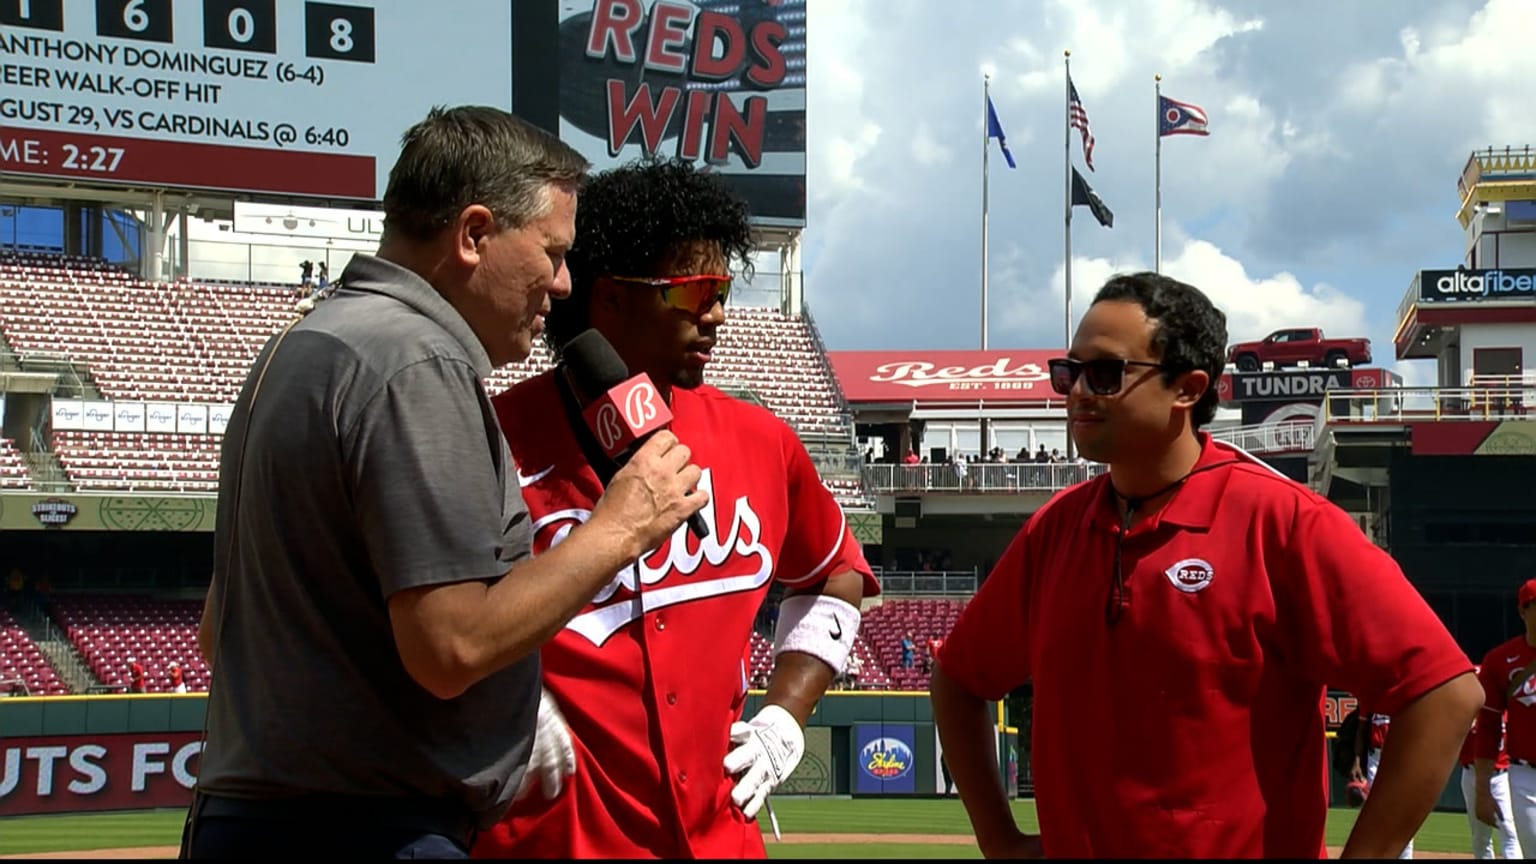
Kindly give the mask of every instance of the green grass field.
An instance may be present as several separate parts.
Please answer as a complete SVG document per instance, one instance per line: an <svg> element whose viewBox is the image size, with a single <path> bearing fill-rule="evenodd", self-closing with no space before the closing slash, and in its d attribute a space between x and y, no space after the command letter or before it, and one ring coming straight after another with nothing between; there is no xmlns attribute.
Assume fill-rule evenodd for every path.
<svg viewBox="0 0 1536 864"><path fill-rule="evenodd" d="M775 798L773 806L784 834L844 833L969 835L969 826L960 803L954 799ZM118 813L0 818L0 856L132 847L177 846L185 811L156 810ZM777 844L768 836L768 857L789 859L836 858L852 859L979 858L974 846L905 843ZM1416 837L1416 849L1428 852L1467 853L1469 842L1466 819L1462 813L1432 813ZM1356 810L1330 810L1327 835L1329 845L1342 846L1353 823ZM1013 808L1023 829L1035 830L1035 815L1032 801L1017 801Z"/></svg>

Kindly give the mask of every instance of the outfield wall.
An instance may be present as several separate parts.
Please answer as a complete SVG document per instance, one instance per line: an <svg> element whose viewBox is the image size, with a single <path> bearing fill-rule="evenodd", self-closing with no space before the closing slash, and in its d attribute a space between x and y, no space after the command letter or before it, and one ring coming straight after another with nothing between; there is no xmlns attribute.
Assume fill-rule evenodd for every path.
<svg viewBox="0 0 1536 864"><path fill-rule="evenodd" d="M13 698L0 698L0 816L188 806L195 779L206 696L199 693ZM833 693L829 693L818 705L806 733L806 753L792 777L778 789L781 793L869 796L929 796L943 791L944 785L928 693ZM999 730L999 771L1011 793L1015 790L1025 756L1014 729L1004 726ZM1458 782L1449 782L1439 809L1463 810ZM764 695L753 691L744 706L748 717L758 709ZM1333 800L1342 801L1342 783L1334 777Z"/></svg>

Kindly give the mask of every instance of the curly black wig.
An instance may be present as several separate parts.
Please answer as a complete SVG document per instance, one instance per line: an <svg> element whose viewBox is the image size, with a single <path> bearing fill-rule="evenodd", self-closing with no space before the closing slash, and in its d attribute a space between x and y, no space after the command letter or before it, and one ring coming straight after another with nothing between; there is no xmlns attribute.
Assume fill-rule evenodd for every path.
<svg viewBox="0 0 1536 864"><path fill-rule="evenodd" d="M1213 304L1207 296L1193 286L1153 272L1141 272L1112 277L1098 292L1092 303L1107 301L1134 302L1140 306L1147 317L1155 322L1152 344L1165 368L1163 372L1164 381L1170 383L1180 374L1194 370L1206 371L1211 383L1193 409L1192 424L1196 430L1214 420L1219 398L1217 384L1224 368L1227 334L1225 314Z"/></svg>
<svg viewBox="0 0 1536 864"><path fill-rule="evenodd" d="M589 327L589 304L593 283L600 275L653 276L664 257L681 244L697 241L717 243L728 261L750 277L753 238L748 207L720 175L698 170L693 163L679 159L644 158L587 177L579 188L575 242L566 259L573 287L569 298L553 302L545 323L545 339L558 358L561 346Z"/></svg>

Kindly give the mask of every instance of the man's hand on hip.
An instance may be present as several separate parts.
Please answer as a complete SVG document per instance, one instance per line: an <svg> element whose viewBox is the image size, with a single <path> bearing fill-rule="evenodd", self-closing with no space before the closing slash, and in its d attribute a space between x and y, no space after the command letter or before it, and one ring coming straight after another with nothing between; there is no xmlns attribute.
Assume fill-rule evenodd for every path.
<svg viewBox="0 0 1536 864"><path fill-rule="evenodd" d="M728 774L739 779L732 791L732 798L747 818L753 818L766 800L767 796L794 771L804 752L804 736L799 724L789 712L777 705L765 705L749 722L734 722L730 729L730 743L734 746L725 757L724 766Z"/></svg>
<svg viewBox="0 0 1536 864"><path fill-rule="evenodd" d="M530 759L516 797L522 799L537 783L542 786L545 799L553 799L561 792L565 778L573 776L576 766L575 752L566 722L555 701L548 691L541 688L534 743Z"/></svg>

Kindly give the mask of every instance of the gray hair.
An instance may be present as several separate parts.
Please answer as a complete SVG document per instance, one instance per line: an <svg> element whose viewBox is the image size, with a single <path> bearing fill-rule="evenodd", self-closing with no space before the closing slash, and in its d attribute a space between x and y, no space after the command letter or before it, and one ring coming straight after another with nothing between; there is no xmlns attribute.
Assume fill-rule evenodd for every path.
<svg viewBox="0 0 1536 864"><path fill-rule="evenodd" d="M486 206L506 227L520 227L545 215L552 204L547 190L551 184L576 186L591 167L587 159L552 134L508 112L488 106L436 107L403 134L401 155L391 170L383 202L386 234L400 234L418 241L427 241L450 224L464 208L477 203Z"/></svg>

